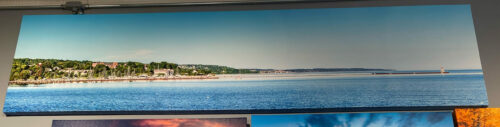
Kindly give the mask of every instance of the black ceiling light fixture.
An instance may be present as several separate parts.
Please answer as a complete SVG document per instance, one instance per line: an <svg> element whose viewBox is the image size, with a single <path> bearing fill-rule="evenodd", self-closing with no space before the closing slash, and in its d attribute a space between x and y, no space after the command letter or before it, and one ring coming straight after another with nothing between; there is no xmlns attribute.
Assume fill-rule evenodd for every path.
<svg viewBox="0 0 500 127"><path fill-rule="evenodd" d="M73 14L84 14L85 9L87 8L86 5L82 4L82 2L80 1L69 1L62 5L62 6L65 10L69 10L72 11Z"/></svg>

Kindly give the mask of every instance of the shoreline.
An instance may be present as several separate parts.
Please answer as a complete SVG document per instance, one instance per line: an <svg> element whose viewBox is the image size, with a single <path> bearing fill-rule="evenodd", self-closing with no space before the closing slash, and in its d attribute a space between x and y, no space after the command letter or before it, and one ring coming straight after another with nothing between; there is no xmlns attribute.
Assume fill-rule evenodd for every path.
<svg viewBox="0 0 500 127"><path fill-rule="evenodd" d="M465 73L455 73L447 72L443 73L439 72L404 72L382 73L371 73L367 72L361 73L322 73L315 72L317 73L271 73L249 74L222 74L215 76L182 76L164 77L160 78L156 77L138 77L122 78L100 79L47 79L43 80L9 81L8 85L35 85L46 84L69 83L91 83L114 82L118 82L151 81L161 81L184 80L190 81L202 80L206 80L217 79L217 81L238 80L238 81L249 80L284 80L295 79L318 78L332 78L355 77L361 77L384 76L415 76L436 75L477 74L471 72ZM476 73L479 74L483 73Z"/></svg>
<svg viewBox="0 0 500 127"><path fill-rule="evenodd" d="M57 79L39 80L19 81L9 81L8 85L31 85L29 84L36 85L46 84L63 83L80 83L99 82L122 82L127 81L131 82L136 81L158 81L177 80L196 80L215 79L219 79L219 77L205 76L189 76L185 77L179 77L159 78L128 78L108 79Z"/></svg>

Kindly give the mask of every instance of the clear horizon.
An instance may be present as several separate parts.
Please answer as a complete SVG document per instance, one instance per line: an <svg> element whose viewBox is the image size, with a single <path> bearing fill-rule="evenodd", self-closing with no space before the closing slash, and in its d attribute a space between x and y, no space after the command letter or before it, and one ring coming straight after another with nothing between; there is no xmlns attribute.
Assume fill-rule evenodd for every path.
<svg viewBox="0 0 500 127"><path fill-rule="evenodd" d="M481 69L476 39L469 5L436 5L432 6L407 6L385 7L307 9L239 11L191 12L128 14L57 15L28 15L23 17L15 58L27 58L83 60L110 62L122 62L133 61L145 63L165 61L180 64L193 64L218 65L239 68L266 69L327 68L374 68L404 70L438 70L442 65L446 69Z"/></svg>
<svg viewBox="0 0 500 127"><path fill-rule="evenodd" d="M337 69L334 67L331 68L327 67L322 67L318 68L292 68L276 69L274 70L279 70L296 69ZM482 70L482 68L474 69L476 68L471 68L453 69L445 68L445 70ZM138 61L90 61L92 62L116 62L121 63L132 62L136 62ZM273 68L235 68L238 69L275 69ZM212 64L180 64L176 63L176 64L181 65L214 65ZM167 61L152 61L147 63L141 62L139 62L145 64L149 64L152 62L157 62L155 63L164 62L169 62ZM365 69L393 69L391 68L362 68ZM416 69L419 70L438 70L441 68L436 68L438 69ZM342 68L338 68L340 69L351 68L361 68L359 67L346 67ZM75 61L89 61L91 60L74 60ZM393 70L405 71L406 70L394 69ZM27 58L30 59L42 59L40 58ZM67 59L59 59L62 60L68 60L73 61L73 60ZM22 58L15 58L18 59L24 59ZM223 65L217 65L220 66L225 66Z"/></svg>

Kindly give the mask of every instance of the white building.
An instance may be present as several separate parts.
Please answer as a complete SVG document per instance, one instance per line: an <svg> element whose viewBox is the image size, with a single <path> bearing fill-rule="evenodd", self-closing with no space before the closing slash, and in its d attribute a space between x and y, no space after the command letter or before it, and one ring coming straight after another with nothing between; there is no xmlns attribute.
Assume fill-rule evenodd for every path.
<svg viewBox="0 0 500 127"><path fill-rule="evenodd" d="M154 72L154 76L159 77L165 77L174 76L174 70L172 69L155 69ZM164 75L162 76L159 75Z"/></svg>

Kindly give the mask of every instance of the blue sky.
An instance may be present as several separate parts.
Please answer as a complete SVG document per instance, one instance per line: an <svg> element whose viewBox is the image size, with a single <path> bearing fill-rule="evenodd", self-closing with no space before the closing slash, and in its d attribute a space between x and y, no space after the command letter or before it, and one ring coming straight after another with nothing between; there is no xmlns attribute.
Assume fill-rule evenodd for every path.
<svg viewBox="0 0 500 127"><path fill-rule="evenodd" d="M140 14L101 14L79 15L28 15L23 17L15 58L47 58L77 60L108 61L136 61L148 63L152 61L167 61L182 64L207 64L222 65L239 68L271 68L278 69L301 68L336 68L353 67L398 69L402 70L423 69L439 69L440 65L448 69L481 69L473 23L469 5L435 5L433 6L406 6L384 7L306 9L282 10L232 11L198 12L152 13Z"/></svg>
<svg viewBox="0 0 500 127"><path fill-rule="evenodd" d="M252 127L383 127L449 127L453 127L453 121L451 112L402 112L400 113L362 113L340 114L312 114L290 115L252 115L251 119Z"/></svg>

